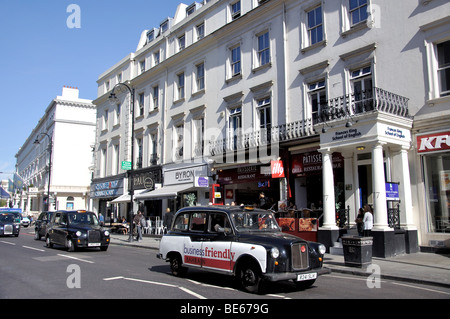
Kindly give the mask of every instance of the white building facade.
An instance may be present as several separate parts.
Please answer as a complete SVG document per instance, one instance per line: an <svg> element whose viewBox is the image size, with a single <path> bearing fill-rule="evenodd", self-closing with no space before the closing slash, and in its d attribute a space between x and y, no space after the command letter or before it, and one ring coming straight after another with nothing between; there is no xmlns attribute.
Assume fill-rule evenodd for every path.
<svg viewBox="0 0 450 319"><path fill-rule="evenodd" d="M131 142L135 148L135 198L148 216L161 216L166 206L175 209L190 204L228 204L249 201L258 204L261 191L276 205L289 200L299 208L314 209L322 215L318 239L332 248L344 229L353 228L358 209L367 203L374 208L374 256L385 256L418 251L419 246L447 245L448 239L448 214L449 193L445 178L449 163L448 154L450 115L448 92L449 75L450 5L443 0L393 1L361 0L324 1L316 0L300 1L212 0L190 5L179 4L174 17L162 20L159 26L143 32L136 50L101 75L98 80L97 125L94 178L91 185L92 207L102 212L113 206L114 217L126 215L129 183L121 162L131 160ZM115 91L120 100L112 105L107 98L118 83L125 83L135 91L134 137L131 141L130 93ZM274 176L273 163L282 167L284 175ZM425 140L424 150L418 151L418 142ZM198 183L200 177L206 177L208 184Z"/></svg>
<svg viewBox="0 0 450 319"><path fill-rule="evenodd" d="M79 89L65 86L62 90L62 94L51 101L44 114L16 155L16 166L17 172L23 179L26 190L22 191L20 207L25 211L36 216L41 212L47 209L51 211L59 209L84 209L88 208L92 161L92 148L95 143L96 117L96 109L91 100L79 98ZM48 206L48 190L50 190L50 201Z"/></svg>

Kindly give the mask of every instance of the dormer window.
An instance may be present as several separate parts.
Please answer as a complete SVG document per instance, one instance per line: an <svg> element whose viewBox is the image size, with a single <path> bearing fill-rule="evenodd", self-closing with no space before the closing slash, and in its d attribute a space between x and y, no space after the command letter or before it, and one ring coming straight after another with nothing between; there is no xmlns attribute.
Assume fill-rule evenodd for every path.
<svg viewBox="0 0 450 319"><path fill-rule="evenodd" d="M168 30L168 20L166 20L160 25L161 33L162 33Z"/></svg>
<svg viewBox="0 0 450 319"><path fill-rule="evenodd" d="M153 41L154 39L154 30L150 31L147 33L147 43L149 43Z"/></svg>

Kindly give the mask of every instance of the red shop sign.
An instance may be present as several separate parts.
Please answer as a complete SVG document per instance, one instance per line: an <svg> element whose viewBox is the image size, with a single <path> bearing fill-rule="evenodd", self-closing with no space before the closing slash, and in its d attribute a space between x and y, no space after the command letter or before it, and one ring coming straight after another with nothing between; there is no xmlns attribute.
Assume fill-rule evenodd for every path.
<svg viewBox="0 0 450 319"><path fill-rule="evenodd" d="M448 132L443 132L418 136L417 137L417 147L418 153L433 152L446 150L450 150L450 131L446 131Z"/></svg>
<svg viewBox="0 0 450 319"><path fill-rule="evenodd" d="M272 160L271 163L271 170L272 178L281 178L285 177L284 172L283 160Z"/></svg>

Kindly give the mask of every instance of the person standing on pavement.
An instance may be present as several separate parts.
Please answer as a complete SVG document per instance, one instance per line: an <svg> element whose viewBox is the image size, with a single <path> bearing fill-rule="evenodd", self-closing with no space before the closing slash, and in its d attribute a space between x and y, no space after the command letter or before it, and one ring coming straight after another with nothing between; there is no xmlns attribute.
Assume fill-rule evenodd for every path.
<svg viewBox="0 0 450 319"><path fill-rule="evenodd" d="M135 217L133 221L135 223L137 231L137 236L136 241L141 241L142 239L142 224L141 220L144 219L144 218L141 211L138 211L138 213Z"/></svg>
<svg viewBox="0 0 450 319"><path fill-rule="evenodd" d="M166 212L163 218L163 226L168 230L169 230L172 224L173 216L174 216L173 211L172 213L169 207L168 209L167 207Z"/></svg>
<svg viewBox="0 0 450 319"><path fill-rule="evenodd" d="M373 227L373 215L371 207L369 205L365 205L364 208L364 215L363 220L364 226L364 236L371 236L371 230Z"/></svg>
<svg viewBox="0 0 450 319"><path fill-rule="evenodd" d="M364 216L364 210L363 208L359 208L357 218L356 216L355 222L357 226L358 235L362 237L364 234L364 224L363 220Z"/></svg>

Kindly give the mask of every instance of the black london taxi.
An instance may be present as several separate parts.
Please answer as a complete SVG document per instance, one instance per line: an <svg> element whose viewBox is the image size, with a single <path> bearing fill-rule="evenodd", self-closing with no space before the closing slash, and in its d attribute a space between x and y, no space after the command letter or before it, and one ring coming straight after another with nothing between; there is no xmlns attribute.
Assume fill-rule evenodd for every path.
<svg viewBox="0 0 450 319"><path fill-rule="evenodd" d="M55 244L65 246L69 251L73 251L78 248L85 248L98 247L103 251L107 251L110 241L110 235L109 231L100 226L100 223L96 215L92 212L81 210L74 211L55 211L47 227L47 231L45 237L47 247L51 248Z"/></svg>
<svg viewBox="0 0 450 319"><path fill-rule="evenodd" d="M330 272L323 267L323 258L325 251L325 246L319 243L309 242L295 236L283 233L278 225L272 212L251 207L215 206L206 207L189 207L179 210L173 220L172 228L161 240L158 258L168 261L173 275L179 276L184 275L188 268L193 267L204 270L224 273L236 276L244 290L254 293L261 293L265 281L278 281L293 280L299 289L304 289L312 285L319 275Z"/></svg>
<svg viewBox="0 0 450 319"><path fill-rule="evenodd" d="M9 212L5 211L1 211L3 212L0 212L0 236L9 236L14 235L12 236L18 237L20 232L20 223L19 223L17 218L14 213Z"/></svg>
<svg viewBox="0 0 450 319"><path fill-rule="evenodd" d="M39 240L46 235L47 230L47 226L51 220L51 218L54 212L46 211L40 213L36 221L35 222L35 235L34 240Z"/></svg>

